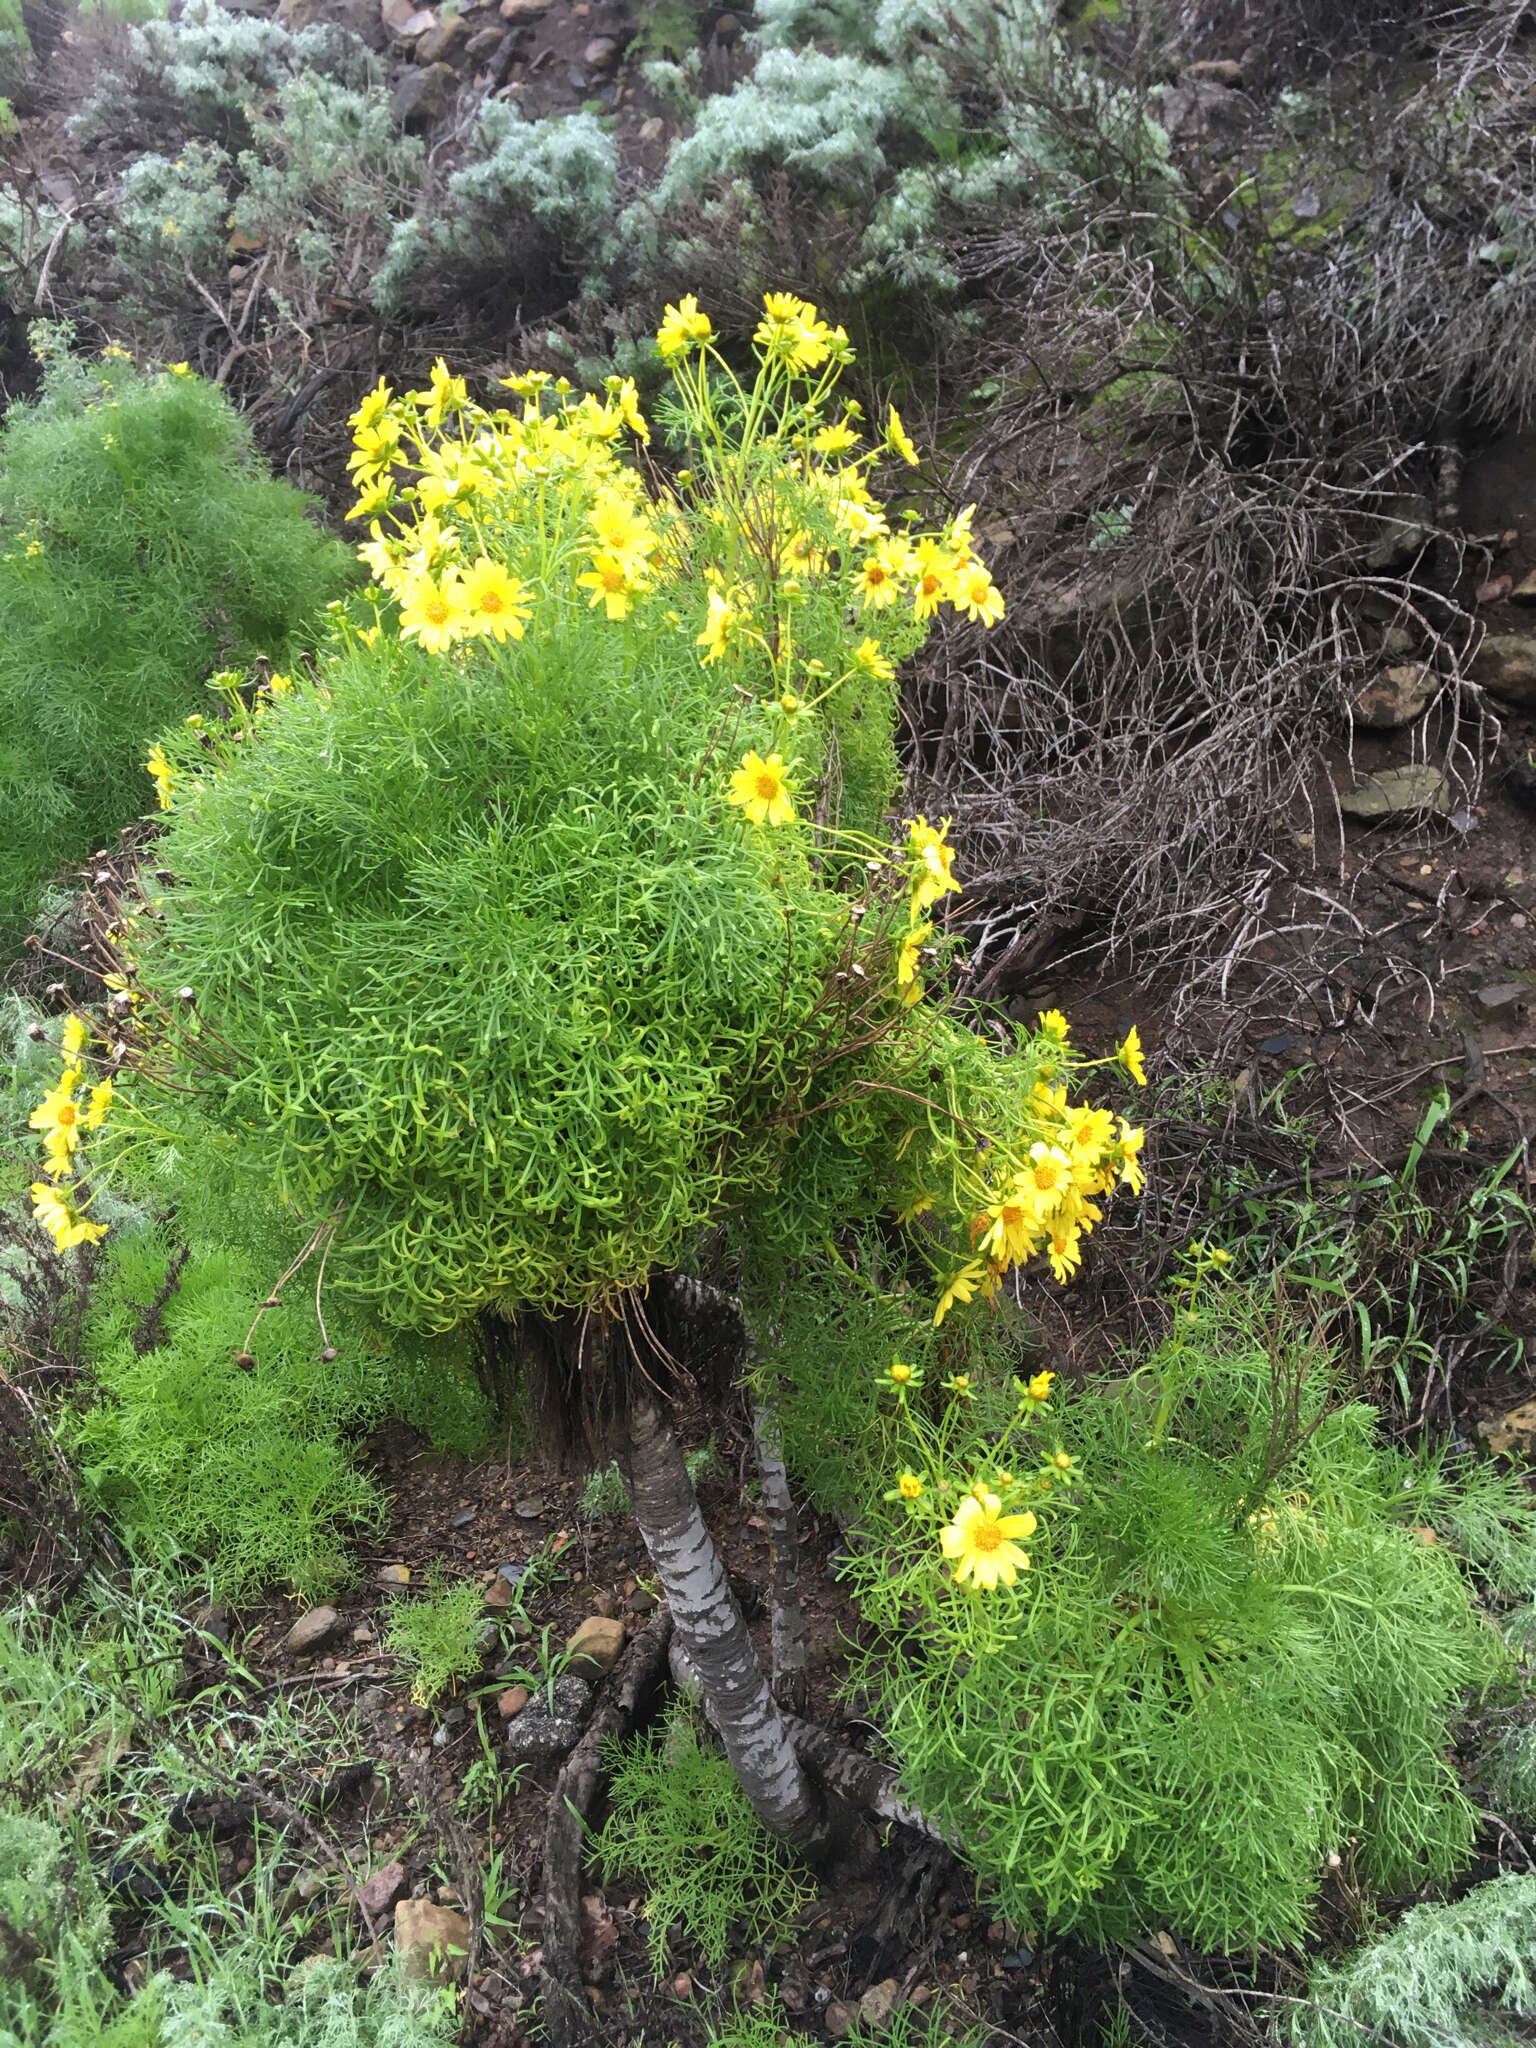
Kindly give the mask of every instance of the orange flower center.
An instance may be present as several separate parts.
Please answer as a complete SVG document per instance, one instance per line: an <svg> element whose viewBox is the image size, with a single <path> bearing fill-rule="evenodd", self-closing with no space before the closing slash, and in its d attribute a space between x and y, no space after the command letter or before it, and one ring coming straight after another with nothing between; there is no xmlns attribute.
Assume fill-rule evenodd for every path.
<svg viewBox="0 0 1536 2048"><path fill-rule="evenodd" d="M435 593L424 601L423 612L428 622L434 626L439 626L445 623L450 615L450 608L445 598Z"/></svg>
<svg viewBox="0 0 1536 2048"><path fill-rule="evenodd" d="M610 594L620 592L625 586L625 575L623 569L616 564L608 564L600 572L604 590Z"/></svg>
<svg viewBox="0 0 1536 2048"><path fill-rule="evenodd" d="M778 778L771 773L766 771L757 775L755 787L758 799L771 803L779 797L780 789Z"/></svg>
<svg viewBox="0 0 1536 2048"><path fill-rule="evenodd" d="M1050 1192L1056 1187L1058 1179L1058 1169L1053 1162L1040 1162L1034 1170L1034 1179L1037 1189L1042 1192Z"/></svg>
<svg viewBox="0 0 1536 2048"><path fill-rule="evenodd" d="M941 589L941 579L934 571L928 571L922 577L920 586L923 596L933 596L939 593Z"/></svg>
<svg viewBox="0 0 1536 2048"><path fill-rule="evenodd" d="M490 587L481 592L479 599L480 609L486 613L497 614L505 610L505 601L502 593L498 588Z"/></svg>
<svg viewBox="0 0 1536 2048"><path fill-rule="evenodd" d="M974 1527L972 1534L973 1545L976 1550L985 1553L991 1553L1001 1546L1003 1539L999 1528L994 1521L981 1521Z"/></svg>
<svg viewBox="0 0 1536 2048"><path fill-rule="evenodd" d="M882 566L876 563L868 565L866 572L866 581L872 586L880 586L886 579L886 572Z"/></svg>

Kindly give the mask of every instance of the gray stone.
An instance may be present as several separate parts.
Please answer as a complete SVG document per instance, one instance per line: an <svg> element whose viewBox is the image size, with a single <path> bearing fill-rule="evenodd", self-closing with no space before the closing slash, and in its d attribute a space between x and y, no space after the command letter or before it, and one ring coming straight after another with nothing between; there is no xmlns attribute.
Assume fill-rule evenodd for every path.
<svg viewBox="0 0 1536 2048"><path fill-rule="evenodd" d="M582 61L588 66L599 71L610 69L617 61L621 49L618 40L612 36L600 35L592 38L584 48Z"/></svg>
<svg viewBox="0 0 1536 2048"><path fill-rule="evenodd" d="M1450 790L1443 773L1427 764L1415 764L1381 771L1365 777L1355 789L1339 796L1340 809L1347 815L1366 820L1426 811L1446 816L1452 807Z"/></svg>
<svg viewBox="0 0 1536 2048"><path fill-rule="evenodd" d="M1232 59L1205 59L1191 63L1186 68L1186 74L1189 78L1230 88L1235 88L1242 84L1243 68L1241 63Z"/></svg>
<svg viewBox="0 0 1536 2048"><path fill-rule="evenodd" d="M505 1738L508 1754L516 1759L535 1761L567 1755L580 1739L591 1700L591 1689L583 1680L568 1673L555 1681L552 1690L554 1712L550 1712L550 1697L542 1688L507 1725Z"/></svg>
<svg viewBox="0 0 1536 2048"><path fill-rule="evenodd" d="M1522 982L1510 982L1478 988L1473 999L1481 1016L1488 1021L1512 1020L1532 997L1533 989Z"/></svg>
<svg viewBox="0 0 1536 2048"><path fill-rule="evenodd" d="M1351 706L1351 719L1357 725L1371 730L1389 731L1411 723L1426 710L1440 690L1440 678L1433 668L1423 663L1410 663L1387 668L1372 678L1361 691Z"/></svg>
<svg viewBox="0 0 1536 2048"><path fill-rule="evenodd" d="M445 114L457 93L460 81L454 69L446 63L439 62L405 72L391 98L391 113L398 126L408 132L424 132Z"/></svg>
<svg viewBox="0 0 1536 2048"><path fill-rule="evenodd" d="M1487 635L1476 650L1470 669L1471 677L1501 699L1519 706L1536 705L1536 638L1518 635Z"/></svg>
<svg viewBox="0 0 1536 2048"><path fill-rule="evenodd" d="M1376 537L1365 553L1364 564L1371 572L1384 573L1406 565L1418 555L1431 537L1432 509L1426 498L1404 494L1389 498L1377 524Z"/></svg>
<svg viewBox="0 0 1536 2048"><path fill-rule="evenodd" d="M852 2034L859 2021L859 2010L855 2005L834 1999L826 2005L824 2016L824 2024L828 2038L843 2039Z"/></svg>
<svg viewBox="0 0 1536 2048"><path fill-rule="evenodd" d="M471 33L470 25L461 14L441 18L435 26L428 28L417 43L414 54L417 62L423 66L432 66L450 59L469 38Z"/></svg>
<svg viewBox="0 0 1536 2048"><path fill-rule="evenodd" d="M413 40L437 24L437 15L430 9L419 6L416 0L381 0L380 13L381 25L393 36L403 40Z"/></svg>
<svg viewBox="0 0 1536 2048"><path fill-rule="evenodd" d="M898 2004L900 1995L900 1982L895 1978L889 1978L874 1985L864 1993L859 2002L858 2015L861 2026L880 2029L888 2024Z"/></svg>
<svg viewBox="0 0 1536 2048"><path fill-rule="evenodd" d="M530 21L542 17L548 10L549 0L500 0L500 15L504 21Z"/></svg>
<svg viewBox="0 0 1536 2048"><path fill-rule="evenodd" d="M471 1935L469 1920L460 1912L425 1900L400 1899L395 1908L395 1941L403 1977L418 1979L430 1977L458 1982L465 1972Z"/></svg>
<svg viewBox="0 0 1536 2048"><path fill-rule="evenodd" d="M493 25L478 30L472 35L464 46L466 58L475 63L483 63L499 49L505 31Z"/></svg>
<svg viewBox="0 0 1536 2048"><path fill-rule="evenodd" d="M333 1638L339 1627L341 1619L335 1607L323 1605L312 1609L296 1622L285 1637L283 1647L289 1653L295 1655L313 1655Z"/></svg>
<svg viewBox="0 0 1536 2048"><path fill-rule="evenodd" d="M366 1881L356 1889L355 1897L360 1908L368 1918L377 1919L389 1912L406 1890L407 1879L404 1867L399 1861L388 1864L370 1875Z"/></svg>

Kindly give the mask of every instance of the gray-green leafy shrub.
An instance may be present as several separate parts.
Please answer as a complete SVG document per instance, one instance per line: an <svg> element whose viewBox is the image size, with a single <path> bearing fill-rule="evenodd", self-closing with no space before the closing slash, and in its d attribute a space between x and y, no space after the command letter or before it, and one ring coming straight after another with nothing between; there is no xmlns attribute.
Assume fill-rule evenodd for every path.
<svg viewBox="0 0 1536 2048"><path fill-rule="evenodd" d="M600 121L589 112L528 123L508 101L490 101L482 108L467 162L449 177L442 198L397 226L373 284L374 300L384 312L397 313L414 306L423 291L437 291L446 276L461 290L524 296L529 289L546 290L553 273L566 277L555 300L569 295L571 276L601 278L619 253L614 231L619 169L616 147Z"/></svg>
<svg viewBox="0 0 1536 2048"><path fill-rule="evenodd" d="M244 140L251 112L263 96L310 72L360 86L381 76L377 62L356 38L325 23L292 32L276 19L222 9L215 0L187 0L176 20L151 20L129 30L121 58L105 66L69 121L70 133L79 142L123 141L177 145L197 135L228 144Z"/></svg>
<svg viewBox="0 0 1536 2048"><path fill-rule="evenodd" d="M1415 1906L1394 1929L1334 1963L1321 1965L1311 1975L1308 2000L1293 2010L1287 2032L1295 2048L1357 2048L1366 2040L1382 2048L1512 2048L1531 2037L1527 2023L1536 2019L1536 1876L1512 1872L1477 1887L1455 1902Z"/></svg>
<svg viewBox="0 0 1536 2048"><path fill-rule="evenodd" d="M674 1928L713 1966L724 1961L736 1923L746 1922L753 1940L764 1939L812 1895L786 1850L760 1824L724 1755L707 1743L687 1708L677 1708L661 1731L606 1745L611 1804L609 1817L591 1849L605 1882L624 1874L644 1884L649 1954L658 1979L664 1972Z"/></svg>
<svg viewBox="0 0 1536 2048"><path fill-rule="evenodd" d="M346 551L311 524L303 497L263 472L244 425L220 392L192 376L142 376L124 361L104 360L87 368L54 351L38 403L13 406L0 430L0 946L15 947L45 878L153 806L144 755L156 732L203 707L202 681L219 660L265 654L278 664L298 658L307 623L354 577Z"/></svg>
<svg viewBox="0 0 1536 2048"><path fill-rule="evenodd" d="M853 1507L867 1546L851 1567L860 1608L879 1636L855 1673L892 1745L908 1796L953 1834L1009 1919L1116 1940L1162 1924L1202 1949L1302 1940L1328 1854L1348 1848L1366 1885L1397 1890L1455 1873L1471 1848L1477 1815L1445 1759L1466 1695L1509 1678L1511 1661L1466 1582L1476 1563L1455 1553L1456 1474L1440 1460L1410 1461L1379 1446L1373 1410L1340 1405L1333 1361L1266 1303L1233 1293L1204 1306L1131 1379L1058 1394L1042 1449L1060 1441L1078 1464L1076 1491L1042 1510L1018 1601L994 1628L984 1606L944 1591L890 1488L910 1453L892 1416L882 1426L874 1373L828 1376L822 1368L833 1313L816 1348L772 1360L791 1462L812 1430L842 1445L885 1433L883 1469L861 1480ZM873 1364L894 1321L877 1274L838 1289L851 1357ZM971 1360L978 1396L956 1425L978 1469L1012 1403L985 1360ZM1536 1560L1536 1516L1518 1489L1504 1488L1500 1519L1530 1571ZM1454 1538L1426 1544L1426 1525ZM809 1475L824 1489L826 1460Z"/></svg>

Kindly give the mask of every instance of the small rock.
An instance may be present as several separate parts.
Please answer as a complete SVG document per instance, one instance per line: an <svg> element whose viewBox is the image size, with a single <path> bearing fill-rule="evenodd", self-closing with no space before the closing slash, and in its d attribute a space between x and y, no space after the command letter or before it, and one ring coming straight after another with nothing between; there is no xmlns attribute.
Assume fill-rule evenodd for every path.
<svg viewBox="0 0 1536 2048"><path fill-rule="evenodd" d="M1340 808L1345 814L1365 820L1374 820L1391 816L1426 811L1446 816L1452 807L1449 787L1443 774L1429 764L1415 764L1385 770L1366 776L1354 790L1339 795Z"/></svg>
<svg viewBox="0 0 1536 2048"><path fill-rule="evenodd" d="M447 60L470 35L470 25L461 14L443 18L421 35L414 52L417 63L429 67ZM452 1526L463 1526L456 1517ZM474 1510L470 1510L470 1518L473 1519Z"/></svg>
<svg viewBox="0 0 1536 2048"><path fill-rule="evenodd" d="M1389 499L1377 524L1377 537L1364 555L1365 567L1382 574L1405 565L1417 556L1430 539L1433 514L1427 499L1412 495L1398 495Z"/></svg>
<svg viewBox="0 0 1536 2048"><path fill-rule="evenodd" d="M415 40L437 25L437 16L429 9L419 7L414 0L384 0L381 9L381 22L399 40Z"/></svg>
<svg viewBox="0 0 1536 2048"><path fill-rule="evenodd" d="M472 62L479 63L491 56L501 45L504 31L493 25L478 29L464 45L466 58Z"/></svg>
<svg viewBox="0 0 1536 2048"><path fill-rule="evenodd" d="M611 1619L617 1617L619 1610L618 1602L613 1594L605 1590L600 1590L592 1596L591 1602L595 1615Z"/></svg>
<svg viewBox="0 0 1536 2048"><path fill-rule="evenodd" d="M1479 585L1475 593L1475 602L1480 606L1495 604L1502 601L1510 595L1513 579L1507 574L1500 574Z"/></svg>
<svg viewBox="0 0 1536 2048"><path fill-rule="evenodd" d="M1195 61L1186 67L1187 75L1192 79L1232 88L1240 86L1243 79L1243 67L1238 61L1231 59L1208 59Z"/></svg>
<svg viewBox="0 0 1536 2048"><path fill-rule="evenodd" d="M503 1611L511 1609L517 1598L516 1588L505 1579L498 1575L484 1591L483 1602L486 1607L494 1610Z"/></svg>
<svg viewBox="0 0 1536 2048"><path fill-rule="evenodd" d="M464 1975L471 1935L469 1920L458 1911L423 1900L401 1899L395 1907L395 1940L403 1977L410 1978L445 1977L457 1983Z"/></svg>
<svg viewBox="0 0 1536 2048"><path fill-rule="evenodd" d="M1519 981L1481 987L1475 993L1473 999L1482 1018L1488 1021L1499 1021L1514 1018L1533 993L1530 987Z"/></svg>
<svg viewBox="0 0 1536 2048"><path fill-rule="evenodd" d="M359 1907L369 1919L379 1919L395 1905L406 1889L407 1879L404 1867L400 1862L392 1862L372 1874L354 1893Z"/></svg>
<svg viewBox="0 0 1536 2048"><path fill-rule="evenodd" d="M542 1495L533 1495L514 1501L514 1513L519 1519L534 1520L541 1518L547 1513L547 1502Z"/></svg>
<svg viewBox="0 0 1536 2048"><path fill-rule="evenodd" d="M231 1636L232 1618L228 1609L220 1604L205 1604L197 1607L189 1618L190 1627L198 1635L221 1647L227 1647ZM210 1644L206 1642L202 1646L205 1650Z"/></svg>
<svg viewBox="0 0 1536 2048"><path fill-rule="evenodd" d="M325 1890L329 1881L325 1873L315 1869L309 1869L300 1873L291 1887L294 1900L299 1903L307 1903Z"/></svg>
<svg viewBox="0 0 1536 2048"><path fill-rule="evenodd" d="M313 1655L332 1638L340 1626L340 1617L335 1607L323 1605L312 1609L297 1620L285 1637L283 1647L288 1653L295 1655Z"/></svg>
<svg viewBox="0 0 1536 2048"><path fill-rule="evenodd" d="M717 18L714 29L715 38L723 45L729 45L735 43L741 35L741 23L736 14L728 11L723 13Z"/></svg>
<svg viewBox="0 0 1536 2048"><path fill-rule="evenodd" d="M575 1666L601 1673L610 1671L623 1653L625 1637L624 1626L620 1620L594 1614L582 1622L567 1640L566 1651Z"/></svg>
<svg viewBox="0 0 1536 2048"><path fill-rule="evenodd" d="M1415 643L1413 635L1407 628L1397 625L1388 625L1382 632L1380 646L1381 656L1390 661L1411 654Z"/></svg>
<svg viewBox="0 0 1536 2048"><path fill-rule="evenodd" d="M850 2036L859 2021L859 2009L853 2005L834 1999L826 2005L823 2018L826 2032L829 2038L842 2039Z"/></svg>
<svg viewBox="0 0 1536 2048"><path fill-rule="evenodd" d="M873 2028L883 2027L888 2023L897 2006L901 1983L895 1978L889 1978L878 1983L865 1992L859 2002L858 2017L861 2025Z"/></svg>
<svg viewBox="0 0 1536 2048"><path fill-rule="evenodd" d="M1410 723L1422 715L1439 691L1441 679L1433 668L1423 662L1389 667L1367 683L1351 706L1351 718L1356 725L1379 731L1393 730Z"/></svg>
<svg viewBox="0 0 1536 2048"><path fill-rule="evenodd" d="M467 1506L457 1511L450 1519L450 1528L456 1530L464 1528L473 1523L478 1514L478 1508L471 1506Z"/></svg>
<svg viewBox="0 0 1536 2048"><path fill-rule="evenodd" d="M591 1699L591 1688L580 1678L568 1673L555 1681L553 1688L553 1714L543 1693L531 1699L519 1714L507 1723L505 1739L508 1753L516 1759L541 1760L566 1755L579 1740Z"/></svg>
<svg viewBox="0 0 1536 2048"><path fill-rule="evenodd" d="M611 68L617 61L620 49L619 42L613 36L600 35L592 38L584 48L582 60L584 64L599 71Z"/></svg>
<svg viewBox="0 0 1536 2048"><path fill-rule="evenodd" d="M526 1687L520 1684L508 1688L499 1695L497 1705L498 1712L505 1719L511 1719L522 1711L528 1704L530 1695Z"/></svg>
<svg viewBox="0 0 1536 2048"><path fill-rule="evenodd" d="M409 1567L400 1562L382 1566L377 1575L378 1583L389 1588L409 1585L411 1576Z"/></svg>
<svg viewBox="0 0 1536 2048"><path fill-rule="evenodd" d="M508 21L531 20L538 18L547 12L549 0L500 0L500 14L502 19Z"/></svg>
<svg viewBox="0 0 1536 2048"><path fill-rule="evenodd" d="M679 1999L687 1999L691 1997L692 1991L692 1978L686 1971L676 1975L672 1981L670 1988L673 1996Z"/></svg>
<svg viewBox="0 0 1536 2048"><path fill-rule="evenodd" d="M422 132L430 128L447 110L459 87L459 76L449 64L438 62L406 72L397 85L391 99L391 114L397 125L407 132Z"/></svg>
<svg viewBox="0 0 1536 2048"><path fill-rule="evenodd" d="M1496 1418L1486 1418L1477 1424L1477 1433L1486 1442L1490 1452L1500 1455L1529 1457L1536 1445L1536 1399L1525 1403Z"/></svg>
<svg viewBox="0 0 1536 2048"><path fill-rule="evenodd" d="M625 1611L636 1616L647 1616L654 1612L658 1604L657 1595L646 1589L638 1588L629 1594L624 1603Z"/></svg>
<svg viewBox="0 0 1536 2048"><path fill-rule="evenodd" d="M1514 584L1510 594L1512 601L1525 605L1536 605L1536 570L1531 570L1518 583Z"/></svg>
<svg viewBox="0 0 1536 2048"><path fill-rule="evenodd" d="M637 139L644 144L658 141L666 134L666 124L659 116L649 116L640 126Z"/></svg>
<svg viewBox="0 0 1536 2048"><path fill-rule="evenodd" d="M1478 647L1471 664L1470 675L1495 695L1518 706L1536 705L1536 639L1517 635L1488 635Z"/></svg>

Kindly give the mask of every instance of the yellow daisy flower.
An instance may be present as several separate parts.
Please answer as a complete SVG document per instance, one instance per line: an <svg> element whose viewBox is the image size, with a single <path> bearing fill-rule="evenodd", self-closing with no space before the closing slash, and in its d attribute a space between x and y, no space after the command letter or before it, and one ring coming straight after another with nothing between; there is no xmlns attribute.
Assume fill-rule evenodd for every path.
<svg viewBox="0 0 1536 2048"><path fill-rule="evenodd" d="M524 623L531 610L520 583L508 573L505 566L481 555L463 575L459 588L463 601L468 607L470 629L500 642L523 637Z"/></svg>
<svg viewBox="0 0 1536 2048"><path fill-rule="evenodd" d="M999 1496L984 1489L979 1497L974 1491L961 1502L952 1521L940 1533L942 1555L952 1563L955 1582L960 1585L969 1580L978 1590L993 1591L999 1583L1012 1586L1019 1572L1030 1569L1030 1557L1016 1547L1015 1539L1027 1540L1039 1526L1032 1512L1003 1516Z"/></svg>
<svg viewBox="0 0 1536 2048"><path fill-rule="evenodd" d="M695 294L687 294L675 305L667 304L657 336L657 346L663 357L668 359L692 347L704 346L711 338L713 331L709 316L700 310Z"/></svg>
<svg viewBox="0 0 1536 2048"><path fill-rule="evenodd" d="M890 405L886 433L886 444L910 466L918 466L920 457L916 448L904 427L895 406Z"/></svg>
<svg viewBox="0 0 1536 2048"><path fill-rule="evenodd" d="M175 785L175 770L161 747L157 744L151 747L145 765L147 771L154 780L159 807L162 811L170 809Z"/></svg>
<svg viewBox="0 0 1536 2048"><path fill-rule="evenodd" d="M784 761L776 751L765 759L750 749L730 780L729 801L744 810L751 823L777 828L795 818Z"/></svg>
<svg viewBox="0 0 1536 2048"><path fill-rule="evenodd" d="M592 567L576 579L578 586L590 589L589 608L606 605L606 617L611 621L621 621L629 615L632 598L639 586L625 558L605 550L596 553L592 559Z"/></svg>
<svg viewBox="0 0 1536 2048"><path fill-rule="evenodd" d="M400 628L402 638L416 638L425 650L432 653L445 652L471 629L457 572L451 572L438 581L425 573L418 576L403 595Z"/></svg>
<svg viewBox="0 0 1536 2048"><path fill-rule="evenodd" d="M1147 1086L1147 1078L1143 1062L1143 1052L1137 1027L1133 1025L1117 1052L1117 1060L1136 1084L1143 1087Z"/></svg>
<svg viewBox="0 0 1536 2048"><path fill-rule="evenodd" d="M947 595L952 605L967 617L990 627L1004 616L1004 601L984 564L971 560L955 572L950 581Z"/></svg>

